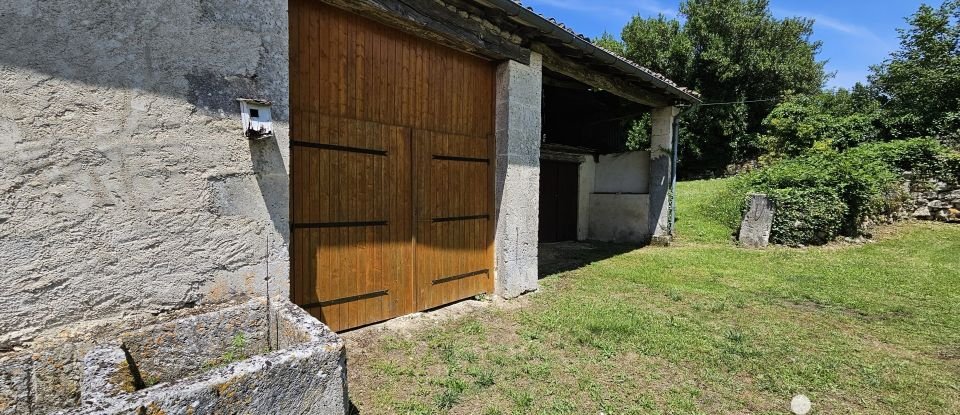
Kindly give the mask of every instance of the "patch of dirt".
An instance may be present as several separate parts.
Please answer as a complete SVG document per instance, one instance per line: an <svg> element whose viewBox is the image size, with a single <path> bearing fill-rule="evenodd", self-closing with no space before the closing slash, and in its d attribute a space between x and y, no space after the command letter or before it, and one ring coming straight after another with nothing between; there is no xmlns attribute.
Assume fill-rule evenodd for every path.
<svg viewBox="0 0 960 415"><path fill-rule="evenodd" d="M941 349L936 352L936 357L939 359L949 361L956 361L960 364L960 344L955 346L949 347Z"/></svg>
<svg viewBox="0 0 960 415"><path fill-rule="evenodd" d="M384 396L382 388L384 380L373 366L378 361L395 361L404 357L413 358L425 358L431 353L418 337L431 328L446 326L454 321L484 315L482 323L487 331L498 333L499 344L511 344L518 341L516 333L518 326L513 318L494 318L497 313L508 312L523 309L531 305L531 297L538 293L531 293L509 301L495 296L491 299L478 300L470 299L439 308L405 316L340 334L345 342L348 357L348 371L351 400L351 414L367 414L376 413L377 409L368 406ZM385 351L381 343L390 338L396 338L411 341L411 350ZM446 368L436 365L427 368L426 379L441 377ZM352 406L359 404L363 407Z"/></svg>

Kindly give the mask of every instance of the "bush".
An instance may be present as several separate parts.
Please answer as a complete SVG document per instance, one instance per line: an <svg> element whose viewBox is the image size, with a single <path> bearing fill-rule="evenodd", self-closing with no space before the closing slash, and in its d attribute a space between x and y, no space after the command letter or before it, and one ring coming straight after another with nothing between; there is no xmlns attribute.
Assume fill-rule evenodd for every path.
<svg viewBox="0 0 960 415"><path fill-rule="evenodd" d="M772 242L791 245L823 244L841 235L856 236L862 234L864 220L894 213L905 199L901 185L904 173L910 172L917 178L960 181L960 154L931 139L914 139L881 143L868 143L840 153L830 148L818 148L810 150L800 157L782 160L755 171L737 176L718 197L714 204L719 219L734 229L738 227L745 209L748 193L765 193L775 202L777 211L771 235Z"/></svg>
<svg viewBox="0 0 960 415"><path fill-rule="evenodd" d="M777 213L774 218L771 242L779 244L794 246L805 244L824 244L835 238L842 232L845 219L848 215L846 205L837 193L825 188L808 189L789 188L771 190L768 194L776 205Z"/></svg>
<svg viewBox="0 0 960 415"><path fill-rule="evenodd" d="M958 177L958 154L944 146L938 141L934 139L912 139L894 141L883 143L871 143L852 149L848 153L856 157L875 160L885 164L895 172L901 175L908 172L918 179L938 179L955 181Z"/></svg>

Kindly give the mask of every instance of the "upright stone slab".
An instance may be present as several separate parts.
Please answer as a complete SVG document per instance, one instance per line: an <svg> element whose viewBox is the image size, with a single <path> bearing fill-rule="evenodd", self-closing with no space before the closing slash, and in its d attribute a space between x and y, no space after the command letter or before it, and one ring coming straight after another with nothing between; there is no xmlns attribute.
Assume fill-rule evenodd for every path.
<svg viewBox="0 0 960 415"><path fill-rule="evenodd" d="M495 256L496 294L509 299L538 289L538 265L537 261L538 237L540 152L542 91L542 56L532 52L530 66L513 61L501 64L497 71L496 159L496 209L497 221L495 241Z"/></svg>
<svg viewBox="0 0 960 415"><path fill-rule="evenodd" d="M656 244L669 244L672 234L670 219L670 190L673 183L673 126L675 117L679 114L679 110L673 106L654 109L651 113L652 130L651 137L650 163L649 208L649 226L652 242Z"/></svg>
<svg viewBox="0 0 960 415"><path fill-rule="evenodd" d="M770 237L775 210L773 202L765 194L751 194L748 209L743 219L739 236L739 241L743 246L753 248L763 248L768 246Z"/></svg>

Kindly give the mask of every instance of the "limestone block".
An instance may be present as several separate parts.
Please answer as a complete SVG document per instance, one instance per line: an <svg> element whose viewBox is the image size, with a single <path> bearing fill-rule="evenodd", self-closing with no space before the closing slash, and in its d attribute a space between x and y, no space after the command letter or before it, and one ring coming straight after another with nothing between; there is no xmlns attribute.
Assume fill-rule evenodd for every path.
<svg viewBox="0 0 960 415"><path fill-rule="evenodd" d="M754 248L762 248L768 246L775 212L775 207L772 201L764 194L751 194L747 211L745 215L740 229L739 240L742 246Z"/></svg>
<svg viewBox="0 0 960 415"><path fill-rule="evenodd" d="M926 220L932 218L932 213L929 207L925 206L921 206L923 207L918 208L912 213L912 217L916 219Z"/></svg>
<svg viewBox="0 0 960 415"><path fill-rule="evenodd" d="M346 385L346 356L343 341L326 327L286 300L275 302L272 312L249 317L256 321L250 325L258 326L266 333L268 315L277 320L274 333L283 337L268 344L246 344L247 352L241 353L237 348L236 333L219 325L251 310L263 310L264 301L252 300L247 304L189 317L183 328L210 325L211 330L192 336L180 337L166 332L171 328L143 328L144 343L176 343L185 349L196 349L195 341L207 342L205 347L213 347L223 356L221 361L186 372L182 372L181 356L168 349L128 351L125 344L104 344L93 349L84 357L83 399L82 406L61 413L68 415L150 413L186 413L198 415L228 413L315 414L346 414L349 408ZM159 374L160 384L145 378L138 364L151 360L156 370L172 372Z"/></svg>

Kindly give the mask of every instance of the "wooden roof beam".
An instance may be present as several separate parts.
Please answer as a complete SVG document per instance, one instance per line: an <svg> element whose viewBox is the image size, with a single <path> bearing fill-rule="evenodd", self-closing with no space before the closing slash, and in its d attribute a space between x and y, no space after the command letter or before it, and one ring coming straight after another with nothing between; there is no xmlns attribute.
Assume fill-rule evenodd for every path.
<svg viewBox="0 0 960 415"><path fill-rule="evenodd" d="M668 96L651 91L635 85L620 78L608 75L600 71L594 70L564 57L554 51L549 47L541 43L532 44L532 50L543 55L543 65L549 69L567 76L595 88L601 89L636 103L656 108L672 105L672 101Z"/></svg>

